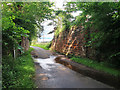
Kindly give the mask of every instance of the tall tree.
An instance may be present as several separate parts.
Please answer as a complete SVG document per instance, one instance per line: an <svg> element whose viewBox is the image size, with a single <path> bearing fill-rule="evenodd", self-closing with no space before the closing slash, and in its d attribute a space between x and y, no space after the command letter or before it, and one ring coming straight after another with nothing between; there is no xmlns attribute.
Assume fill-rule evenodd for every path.
<svg viewBox="0 0 120 90"><path fill-rule="evenodd" d="M36 33L41 31L42 30L41 23L46 18L48 19L50 17L51 13L52 10L48 7L51 7L51 4L48 2L32 2L34 3L30 2L15 2L11 3L5 2L3 3L2 4L2 30L3 42L2 40L3 48L3 55L6 54L8 54L12 52L13 51L13 47L19 48L20 50L20 46L19 43L21 42L21 38L22 36L27 37L28 37L30 41L36 36Z"/></svg>

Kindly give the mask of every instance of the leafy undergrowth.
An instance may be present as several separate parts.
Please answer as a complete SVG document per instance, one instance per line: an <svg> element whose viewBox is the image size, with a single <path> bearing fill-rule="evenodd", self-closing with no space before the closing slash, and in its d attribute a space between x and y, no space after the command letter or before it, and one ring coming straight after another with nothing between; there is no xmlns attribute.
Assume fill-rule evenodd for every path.
<svg viewBox="0 0 120 90"><path fill-rule="evenodd" d="M105 63L103 62L99 63L95 61L89 59L77 57L71 57L73 58L69 58L74 61L82 64L95 69L98 70L108 73L115 76L120 76L120 71L116 69L110 67Z"/></svg>
<svg viewBox="0 0 120 90"><path fill-rule="evenodd" d="M32 46L34 46L42 48L46 50L50 50L50 44L52 43L48 42L50 43L42 43L36 44L32 44Z"/></svg>
<svg viewBox="0 0 120 90"><path fill-rule="evenodd" d="M33 88L35 87L33 79L32 79L35 73L35 69L34 65L33 60L30 53L33 49L31 48L30 47L29 51L26 52L20 56L15 59L14 60L10 54L10 56L6 56L6 58L4 55L2 62L2 87L5 88Z"/></svg>

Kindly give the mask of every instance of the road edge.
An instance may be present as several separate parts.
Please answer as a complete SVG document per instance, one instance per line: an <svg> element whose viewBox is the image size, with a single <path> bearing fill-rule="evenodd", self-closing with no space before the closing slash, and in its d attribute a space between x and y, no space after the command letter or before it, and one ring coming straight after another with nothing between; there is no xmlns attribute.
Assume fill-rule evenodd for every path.
<svg viewBox="0 0 120 90"><path fill-rule="evenodd" d="M92 78L99 81L111 86L116 87L114 88L120 89L120 77L116 77L107 73L93 69L94 68L90 68L86 66L75 62L67 58L63 55L56 55L57 57L55 59L56 62L64 65L65 66L66 66L71 69L84 75Z"/></svg>

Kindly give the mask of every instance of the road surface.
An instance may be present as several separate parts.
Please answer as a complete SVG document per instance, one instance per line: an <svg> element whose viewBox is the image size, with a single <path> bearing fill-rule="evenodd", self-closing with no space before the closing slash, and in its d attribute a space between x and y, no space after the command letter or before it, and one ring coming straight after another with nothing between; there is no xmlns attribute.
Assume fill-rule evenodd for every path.
<svg viewBox="0 0 120 90"><path fill-rule="evenodd" d="M34 80L35 78L35 82L37 86L37 88L113 88L109 86L93 79L89 77L83 75L68 68L60 64L55 62L54 59L57 57L50 54L49 55L50 57L45 59L41 58L34 58L35 66L36 70L36 74ZM41 53L42 53L41 48L35 47L33 47L33 48ZM48 52L50 51L46 51L45 49L44 53L45 55L45 51L46 52L48 56ZM45 56L44 54L43 56ZM41 55L40 57L42 57Z"/></svg>

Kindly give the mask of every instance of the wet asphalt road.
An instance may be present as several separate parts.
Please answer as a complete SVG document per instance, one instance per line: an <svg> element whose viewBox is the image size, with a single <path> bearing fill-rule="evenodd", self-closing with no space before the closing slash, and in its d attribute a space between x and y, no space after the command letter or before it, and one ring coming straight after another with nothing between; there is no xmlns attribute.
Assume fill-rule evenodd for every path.
<svg viewBox="0 0 120 90"><path fill-rule="evenodd" d="M54 60L56 56L50 56L50 58L43 59L41 58L34 58L35 65L36 69L35 82L37 86L37 88L113 88L109 86L93 79L83 75L68 68L60 64L55 62Z"/></svg>
<svg viewBox="0 0 120 90"><path fill-rule="evenodd" d="M48 50L45 50L41 48L33 46L30 46L35 49L30 53L33 55L38 57L39 58L43 58L43 59L51 57L49 56L53 54Z"/></svg>

